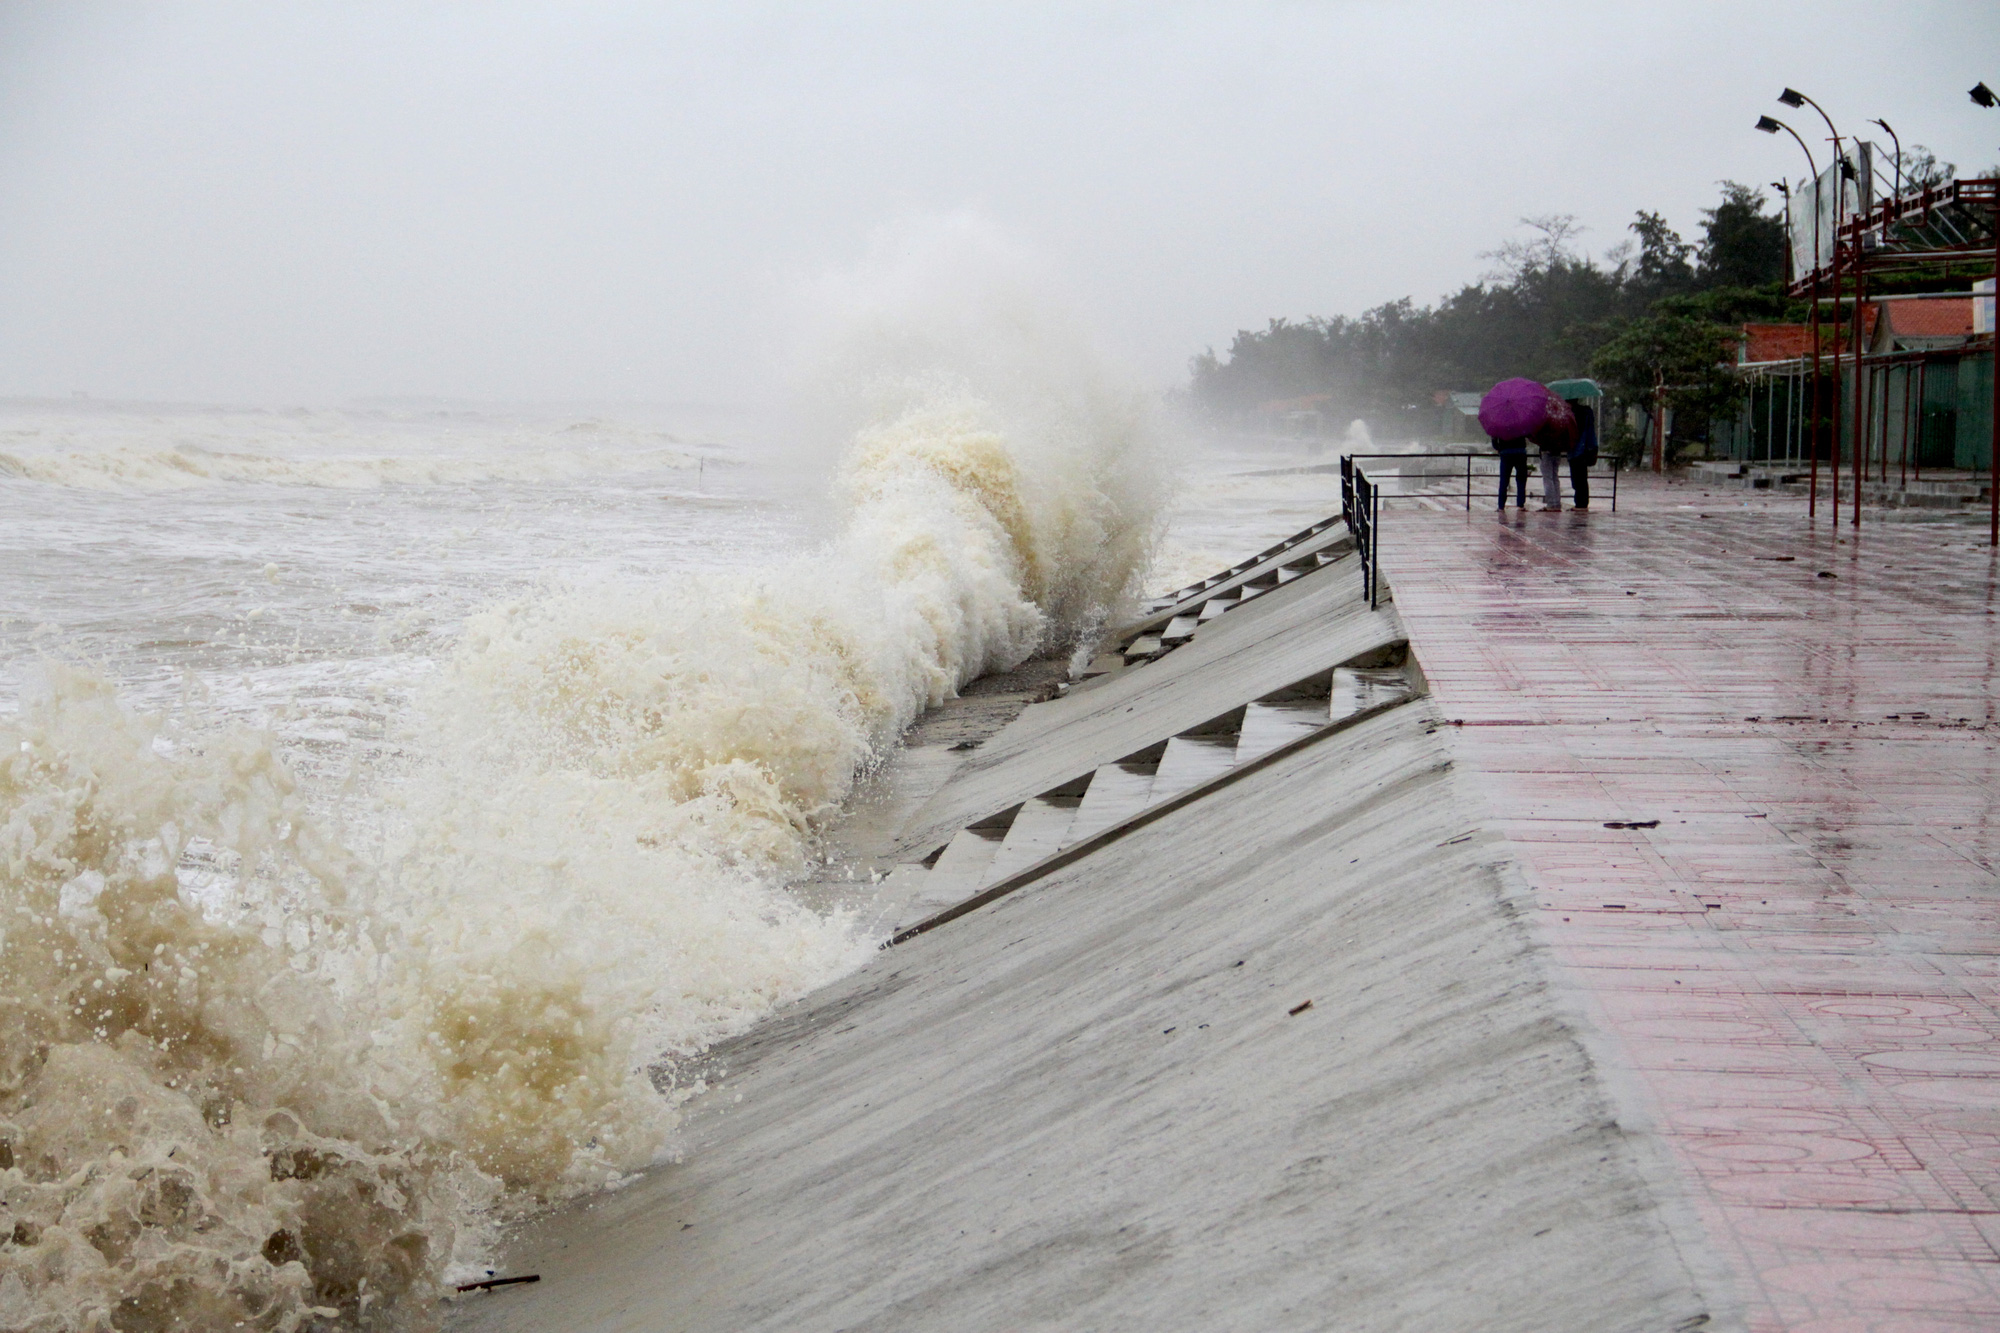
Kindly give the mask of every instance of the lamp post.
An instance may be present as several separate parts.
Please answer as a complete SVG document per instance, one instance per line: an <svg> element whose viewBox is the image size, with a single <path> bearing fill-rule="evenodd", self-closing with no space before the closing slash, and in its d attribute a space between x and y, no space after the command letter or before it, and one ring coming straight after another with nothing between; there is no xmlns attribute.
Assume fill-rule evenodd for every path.
<svg viewBox="0 0 2000 1333"><path fill-rule="evenodd" d="M1893 198L1900 201L1903 186L1901 174L1901 153L1899 137L1885 119L1878 118L1868 122L1878 125L1891 137L1894 150L1894 170L1895 192ZM1886 485L1886 464L1888 433L1887 416L1887 398L1893 374L1893 367L1885 370L1882 387L1884 403L1883 432L1879 454L1880 478ZM1881 239L1886 243L1889 238L1889 210L1885 209ZM1904 433L1903 452L1907 456L1907 432ZM1872 386L1870 417L1873 419Z"/></svg>
<svg viewBox="0 0 2000 1333"><path fill-rule="evenodd" d="M1891 137L1894 148L1894 176L1896 184L1896 197L1900 198L1902 191L1902 180L1900 172L1901 153L1899 137L1886 120L1876 119L1869 122L1880 126Z"/></svg>
<svg viewBox="0 0 2000 1333"><path fill-rule="evenodd" d="M1989 482L1990 510L1989 545L2000 549L2000 317L1989 321L1992 325L1993 361L1992 374L1992 426L1989 446L1990 477ZM2000 104L2000 98L1982 82L1978 82L1968 93L1972 101L1983 108L1991 109ZM1995 275L2000 277L2000 198L1996 198L1994 223L1995 237ZM2000 313L2000 297L1996 297L1995 310Z"/></svg>
<svg viewBox="0 0 2000 1333"><path fill-rule="evenodd" d="M1794 276L1794 244L1792 232L1791 201L1791 189L1788 182L1782 179L1769 183L1782 199L1785 284L1788 290ZM1788 377L1786 432L1785 440L1787 462L1792 461L1791 445L1793 437L1793 423L1796 411L1795 394L1790 386L1796 382ZM1774 399L1774 394L1767 385L1767 436L1769 432L1770 405ZM1770 456L1770 447L1767 439L1767 460Z"/></svg>
<svg viewBox="0 0 2000 1333"><path fill-rule="evenodd" d="M1813 236L1810 329L1812 366L1812 380L1808 401L1809 426L1808 439L1809 469L1809 520L1816 519L1818 468L1820 361L1819 295L1820 251L1818 192L1818 171L1810 150L1801 137L1785 123L1764 114L1754 128L1773 135L1782 130L1793 138L1806 158L1813 187Z"/></svg>
<svg viewBox="0 0 2000 1333"><path fill-rule="evenodd" d="M1834 146L1834 158L1839 167L1834 173L1835 191L1833 218L1832 294L1835 306L1834 347L1835 404L1831 432L1833 522L1837 527L1839 503L1839 408L1840 330L1838 307L1843 250L1840 237L1844 181L1852 168L1847 162L1842 137L1823 108L1807 95L1787 86L1776 99L1790 107L1811 106L1827 126ZM1856 386L1855 425L1857 437L1857 488L1855 521L1858 526L1858 434L1860 427L1859 380L1860 337L1859 288L1857 273L1856 300Z"/></svg>

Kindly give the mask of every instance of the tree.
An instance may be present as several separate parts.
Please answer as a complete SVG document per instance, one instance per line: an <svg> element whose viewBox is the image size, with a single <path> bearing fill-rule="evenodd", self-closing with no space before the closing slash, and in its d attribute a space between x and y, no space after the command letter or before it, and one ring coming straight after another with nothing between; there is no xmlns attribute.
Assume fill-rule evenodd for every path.
<svg viewBox="0 0 2000 1333"><path fill-rule="evenodd" d="M1703 237L1698 250L1697 285L1703 288L1728 287L1753 288L1782 281L1785 275L1785 236L1783 222L1777 215L1764 213L1765 198L1762 193L1732 181L1723 181L1723 197L1716 207L1703 210Z"/></svg>
<svg viewBox="0 0 2000 1333"><path fill-rule="evenodd" d="M1638 237L1640 250L1630 280L1637 293L1648 301L1667 295L1688 290L1694 286L1695 273L1688 259L1695 249L1669 226L1662 215L1641 210L1629 228Z"/></svg>
<svg viewBox="0 0 2000 1333"><path fill-rule="evenodd" d="M1783 291L1783 228L1759 194L1733 182L1723 182L1720 202L1705 211L1699 246L1688 243L1658 213L1640 212L1629 229L1637 242L1624 242L1598 264L1578 251L1576 219L1563 215L1523 218L1525 231L1481 257L1497 262L1495 271L1426 307L1404 297L1353 316L1272 321L1262 330L1240 330L1224 356L1208 351L1191 362L1190 401L1217 416L1247 420L1262 405L1274 411L1286 400L1326 395L1321 411L1328 420L1366 419L1379 438L1436 430L1433 396L1439 390L1477 390L1514 375L1546 381L1575 376L1600 363L1612 368L1632 359L1634 343L1669 332L1655 359L1690 341L1696 345L1657 383L1675 385L1670 404L1681 411L1682 437L1701 434L1707 417L1729 405L1734 389L1720 363L1732 358L1722 345L1735 334L1715 326L1803 318ZM1612 380L1611 388L1627 402L1651 406L1657 381L1642 369Z"/></svg>
<svg viewBox="0 0 2000 1333"><path fill-rule="evenodd" d="M1686 315L1655 314L1631 321L1601 346L1591 360L1592 374L1619 400L1644 407L1650 415L1664 408L1675 410L1687 427L1704 428L1710 418L1734 408L1742 400L1743 384L1728 363L1736 330ZM1678 437L1695 431L1679 430Z"/></svg>
<svg viewBox="0 0 2000 1333"><path fill-rule="evenodd" d="M1539 235L1526 239L1515 238L1504 242L1493 251L1483 252L1480 257L1496 261L1496 271L1488 276L1488 281L1506 283L1517 282L1526 273L1575 262L1579 259L1571 242L1584 230L1573 214L1549 214L1521 218L1519 222Z"/></svg>
<svg viewBox="0 0 2000 1333"><path fill-rule="evenodd" d="M1904 157L1901 174L1904 189L1908 190L1939 186L1952 182L1956 175L1956 167L1953 163L1939 161L1931 150L1920 144L1913 143Z"/></svg>

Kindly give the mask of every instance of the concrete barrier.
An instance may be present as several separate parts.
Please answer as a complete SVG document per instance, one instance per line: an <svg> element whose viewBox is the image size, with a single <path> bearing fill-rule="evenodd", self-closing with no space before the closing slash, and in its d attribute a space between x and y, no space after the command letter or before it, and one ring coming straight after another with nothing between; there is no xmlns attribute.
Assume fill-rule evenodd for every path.
<svg viewBox="0 0 2000 1333"><path fill-rule="evenodd" d="M694 1108L681 1163L523 1230L507 1262L543 1281L463 1302L453 1327L490 1333L704 1330L1282 1330L1663 1333L1727 1324L1701 1292L1559 1000L1521 915L1521 887L1451 768L1430 702L1419 697L1299 748L998 900L901 945L715 1053L721 1085ZM1244 606L1168 657L1079 696L1034 706L980 753L987 762L926 816L932 833L999 793L1060 775L1400 634L1392 616L1359 608L1352 569L1334 567Z"/></svg>

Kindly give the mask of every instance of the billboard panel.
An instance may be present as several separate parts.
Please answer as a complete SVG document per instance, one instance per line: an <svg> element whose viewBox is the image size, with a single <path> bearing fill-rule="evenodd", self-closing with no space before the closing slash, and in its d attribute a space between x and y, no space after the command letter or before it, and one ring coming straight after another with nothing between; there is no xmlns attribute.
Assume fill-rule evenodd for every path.
<svg viewBox="0 0 2000 1333"><path fill-rule="evenodd" d="M1872 208L1876 200L1874 175L1875 149L1872 143L1860 142L1850 145L1850 159L1855 166L1857 180L1845 180L1837 160L1826 168L1817 181L1795 186L1787 204L1787 218L1791 237L1794 277L1803 277L1814 269L1832 264L1836 223Z"/></svg>

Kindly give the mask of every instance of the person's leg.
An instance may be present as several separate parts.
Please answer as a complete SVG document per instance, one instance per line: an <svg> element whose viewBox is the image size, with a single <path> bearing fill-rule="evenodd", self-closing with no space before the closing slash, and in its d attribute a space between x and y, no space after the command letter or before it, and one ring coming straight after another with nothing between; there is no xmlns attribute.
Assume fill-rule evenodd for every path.
<svg viewBox="0 0 2000 1333"><path fill-rule="evenodd" d="M1497 508L1501 511L1505 511L1510 468L1507 454L1501 452L1498 456L1500 461L1499 483L1497 501Z"/></svg>
<svg viewBox="0 0 2000 1333"><path fill-rule="evenodd" d="M1525 508L1525 498L1529 469L1526 453L1522 452L1514 457L1516 504L1516 508Z"/></svg>
<svg viewBox="0 0 2000 1333"><path fill-rule="evenodd" d="M1548 452L1542 452L1539 459L1544 495L1544 507L1550 509L1560 509L1561 504L1558 467L1559 455Z"/></svg>
<svg viewBox="0 0 2000 1333"><path fill-rule="evenodd" d="M1588 464L1573 458L1569 464L1572 486L1573 504L1575 508L1587 508L1589 503Z"/></svg>

